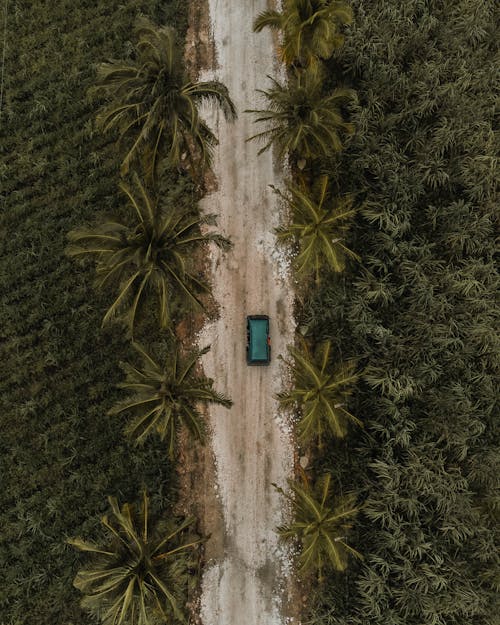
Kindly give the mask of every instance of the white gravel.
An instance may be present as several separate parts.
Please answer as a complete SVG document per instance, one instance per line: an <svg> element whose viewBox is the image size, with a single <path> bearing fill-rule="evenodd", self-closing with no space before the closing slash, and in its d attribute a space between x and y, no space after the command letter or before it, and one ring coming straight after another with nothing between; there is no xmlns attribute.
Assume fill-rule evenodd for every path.
<svg viewBox="0 0 500 625"><path fill-rule="evenodd" d="M226 83L240 115L236 123L226 123L221 115L207 110L205 116L221 141L215 155L214 168L218 181L218 190L203 200L202 210L219 215L217 229L231 238L235 247L227 254L213 248L211 259L215 297L220 306L220 319L206 326L199 337L199 346L211 345L213 349L202 359L205 373L216 380L216 387L230 396L235 403L230 411L216 406L210 410L211 443L216 462L217 484L206 484L220 496L224 520L223 552L207 566L202 583L201 614L204 625L284 625L287 621L287 594L291 572L290 555L278 541L275 529L284 519L286 504L271 483L285 487L293 472L293 450L290 425L285 415L280 414L275 397L285 382L283 365L277 358L294 339L293 298L287 251L278 247L273 231L282 218L279 199L268 185L283 188L283 172L274 166L270 152L257 156L259 144L244 141L257 129L246 109L258 108L263 104L255 89L268 86L266 74L276 75L275 46L269 33L252 34L252 23L255 16L269 6L266 0L209 0L212 35L215 43L218 68L200 75L201 80L218 79ZM268 314L271 320L272 360L270 367L248 367L245 360L245 318L246 314Z"/></svg>

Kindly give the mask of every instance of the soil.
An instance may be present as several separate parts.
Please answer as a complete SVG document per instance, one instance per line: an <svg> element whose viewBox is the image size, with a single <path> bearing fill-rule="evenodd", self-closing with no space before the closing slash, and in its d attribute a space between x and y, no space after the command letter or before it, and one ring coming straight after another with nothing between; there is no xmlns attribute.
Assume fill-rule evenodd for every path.
<svg viewBox="0 0 500 625"><path fill-rule="evenodd" d="M190 0L189 3L188 13L189 25L186 37L185 60L187 69L190 76L193 81L197 80L199 73L203 68L215 66L215 47L213 39L210 36L210 19L209 8L207 0Z"/></svg>

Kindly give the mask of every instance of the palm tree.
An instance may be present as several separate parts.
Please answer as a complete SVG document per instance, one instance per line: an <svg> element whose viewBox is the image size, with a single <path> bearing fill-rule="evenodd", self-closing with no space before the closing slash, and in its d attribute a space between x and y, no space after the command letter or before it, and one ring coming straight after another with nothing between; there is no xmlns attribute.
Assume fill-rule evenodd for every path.
<svg viewBox="0 0 500 625"><path fill-rule="evenodd" d="M283 35L283 42L282 55L283 61L289 65L297 63L304 67L308 66L319 58L328 60L332 55L334 50L342 45L345 38L338 28L344 24L351 24L353 15L351 8L343 2L332 0L284 0L282 12L267 10L258 15L254 23L254 31L259 32L266 27L281 31Z"/></svg>
<svg viewBox="0 0 500 625"><path fill-rule="evenodd" d="M328 202L329 206L325 206L327 198L328 178L324 175L319 181L319 190L317 200L313 199L308 193L296 186L289 186L290 195L285 195L277 189L274 190L288 203L291 210L291 221L287 226L283 226L276 229L278 239L284 241L290 241L298 246L298 256L294 259L298 275L305 277L314 274L316 283L319 283L322 269L326 266L336 272L342 272L345 268L346 257L360 260L359 256L349 249L344 243L350 225L349 221L356 214L352 206L352 197L339 198L333 202Z"/></svg>
<svg viewBox="0 0 500 625"><path fill-rule="evenodd" d="M335 502L331 503L330 486L331 478L330 474L326 474L318 480L313 490L307 483L302 487L294 482L290 484L293 495L285 493L281 488L277 489L292 502L294 520L288 524L278 527L278 532L285 541L299 541L299 553L298 557L299 571L302 575L317 570L319 581L323 580L322 574L324 569L332 569L342 571L346 570L349 554L361 559L361 554L346 543L346 535L352 526L352 521L359 509L354 506L356 498L352 493L336 498Z"/></svg>
<svg viewBox="0 0 500 625"><path fill-rule="evenodd" d="M343 88L337 88L331 94L323 95L321 73L309 70L307 71L296 71L288 83L283 85L270 76L273 86L269 91L259 90L269 102L269 108L264 110L252 110L246 111L258 114L256 122L265 122L269 128L252 136L248 140L258 139L266 142L259 152L259 154L267 150L273 145L277 147L279 159L283 159L287 154L297 161L301 159L313 160L320 157L326 157L342 149L341 133L349 135L354 132L354 125L343 120L340 108L341 103L356 98L354 90Z"/></svg>
<svg viewBox="0 0 500 625"><path fill-rule="evenodd" d="M119 186L128 198L132 214L127 220L107 222L92 229L78 228L67 234L71 243L66 250L70 256L81 257L89 254L96 256L97 283L99 287L114 285L118 286L118 295L103 318L103 325L123 311L127 311L128 322L133 332L139 306L148 296L155 295L158 299L160 325L167 328L170 318L171 301L174 296L184 295L187 299L202 307L198 294L210 291L208 286L200 281L189 269L192 254L197 247L207 241L212 241L221 246L226 246L230 243L220 235L213 233L201 234L200 225L209 221L209 217L192 216L179 212L173 207L160 207L148 194L136 177L134 191L123 183Z"/></svg>
<svg viewBox="0 0 500 625"><path fill-rule="evenodd" d="M325 431L341 439L346 435L348 423L353 422L361 427L362 423L346 409L347 400L352 393L352 387L359 377L355 372L355 364L351 361L332 367L330 361L331 341L326 341L320 345L315 354L311 353L305 341L302 341L302 349L289 348L294 362L285 361L292 371L294 384L291 390L277 394L282 407L293 409L298 406L301 414L298 426L299 441L305 446L317 438L320 447L322 443L322 436Z"/></svg>
<svg viewBox="0 0 500 625"><path fill-rule="evenodd" d="M111 410L111 415L129 411L135 417L126 430L138 443L142 443L146 437L155 432L159 434L162 440L167 439L170 458L174 455L176 434L181 426L185 426L194 438L204 440L203 418L199 408L200 404L216 403L229 408L233 401L213 389L213 380L196 373L196 365L200 356L208 352L208 347L182 358L177 347L173 348L161 365L141 347L134 343L135 348L142 360L142 366L138 367L128 364L122 364L127 379L118 386L133 393L130 397L116 404Z"/></svg>
<svg viewBox="0 0 500 625"><path fill-rule="evenodd" d="M115 60L99 65L97 86L92 90L106 97L108 103L97 117L98 126L104 130L117 129L121 138L130 137L132 142L122 163L122 173L126 175L132 160L142 154L148 174L153 174L161 156L167 156L169 164L178 165L186 156L191 167L209 165L212 147L218 143L216 137L199 115L199 107L202 102L212 102L220 106L226 118L234 119L236 115L235 108L224 85L217 81L191 82L185 72L182 47L176 39L175 31L168 27L158 27L145 18L139 18L137 25L138 42L135 48L135 58L124 61Z"/></svg>
<svg viewBox="0 0 500 625"><path fill-rule="evenodd" d="M179 523L171 519L152 525L149 517L148 498L145 493L139 511L127 503L120 508L115 498L110 497L111 515L104 516L101 521L109 537L104 547L78 538L67 541L81 551L95 554L92 564L78 572L73 584L85 595L82 601L82 607L102 620L103 625L159 625L163 623L181 622L185 624L184 610L193 564L193 548L200 542L199 538L186 536L186 529L194 523L192 518Z"/></svg>

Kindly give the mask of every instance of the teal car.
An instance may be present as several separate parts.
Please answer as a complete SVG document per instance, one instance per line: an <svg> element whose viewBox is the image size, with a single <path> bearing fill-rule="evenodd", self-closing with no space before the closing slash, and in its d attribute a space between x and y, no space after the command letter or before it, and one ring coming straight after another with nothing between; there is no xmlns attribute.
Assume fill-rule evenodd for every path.
<svg viewBox="0 0 500 625"><path fill-rule="evenodd" d="M269 365L271 357L271 344L269 330L269 317L265 315L253 315L247 317L247 337L246 356L248 365Z"/></svg>

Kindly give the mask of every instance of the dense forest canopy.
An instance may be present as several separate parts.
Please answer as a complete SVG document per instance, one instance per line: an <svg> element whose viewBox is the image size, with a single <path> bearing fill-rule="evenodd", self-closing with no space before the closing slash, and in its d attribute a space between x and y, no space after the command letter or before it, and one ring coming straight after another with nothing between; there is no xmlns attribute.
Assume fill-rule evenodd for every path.
<svg viewBox="0 0 500 625"><path fill-rule="evenodd" d="M495 580L498 564L494 492L500 473L498 450L498 413L494 413L499 360L498 313L494 303L500 280L494 264L495 222L498 217L498 135L494 135L494 112L498 89L498 6L494 1L352 0L355 18L343 48L329 64L332 83L341 80L358 91L359 103L352 117L358 130L339 160L321 163L324 170L336 177L340 193L356 193L361 207L350 245L363 259L341 278L326 280L306 306L303 322L317 340L331 339L342 358L357 357L364 368L353 410L366 426L342 444L333 444L317 470L327 469L335 475L342 489L358 491L365 504L358 519L358 541L350 540L365 556L365 562L353 565L346 577L332 577L315 602L312 622L331 625L431 625L493 624L495 617Z"/></svg>
<svg viewBox="0 0 500 625"><path fill-rule="evenodd" d="M108 58L123 58L130 54L134 19L140 11L159 22L173 24L183 36L186 26L186 3L181 0L166 2L138 0L113 0L33 2L10 0L8 4L3 107L0 120L1 294L0 340L2 347L0 469L0 624L5 625L50 625L59 624L87 625L90 621L79 606L80 593L71 585L79 564L84 560L64 539L79 535L87 538L99 536L99 516L107 510L107 495L118 497L121 502L134 500L143 485L151 494L151 511L154 515L175 499L174 472L161 442L153 441L144 449L134 449L123 435L124 420L105 413L121 396L115 386L123 377L117 363L133 356L121 327L100 330L102 316L111 302L93 288L93 267L80 267L64 255L67 232L73 228L93 221L99 215L113 215L124 201L117 188L119 161L112 139L94 131L96 105L86 94L95 80L97 63Z"/></svg>

